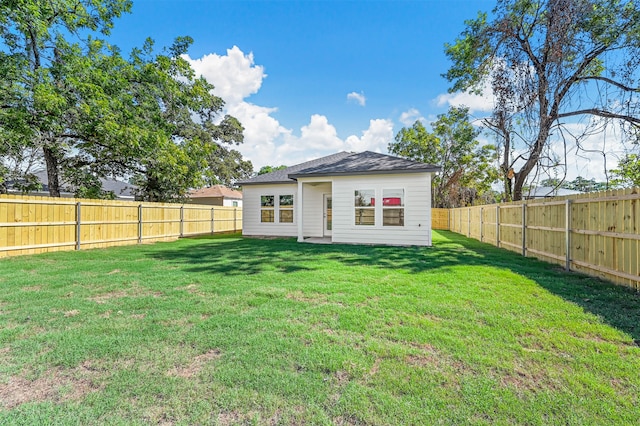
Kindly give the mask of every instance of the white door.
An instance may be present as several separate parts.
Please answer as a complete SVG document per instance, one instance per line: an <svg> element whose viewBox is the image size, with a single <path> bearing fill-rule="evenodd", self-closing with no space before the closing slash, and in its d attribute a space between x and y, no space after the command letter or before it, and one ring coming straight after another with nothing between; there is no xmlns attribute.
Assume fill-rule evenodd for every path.
<svg viewBox="0 0 640 426"><path fill-rule="evenodd" d="M331 194L324 194L323 223L323 236L332 236L332 198Z"/></svg>

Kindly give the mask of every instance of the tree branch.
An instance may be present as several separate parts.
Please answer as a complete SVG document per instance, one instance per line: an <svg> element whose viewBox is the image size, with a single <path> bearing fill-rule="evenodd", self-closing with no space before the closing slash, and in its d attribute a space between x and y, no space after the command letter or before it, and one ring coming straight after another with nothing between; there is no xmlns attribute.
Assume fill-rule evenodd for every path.
<svg viewBox="0 0 640 426"><path fill-rule="evenodd" d="M596 80L603 81L610 84L615 86L625 91L632 92L640 92L640 88L635 88L624 85L621 83L611 79L607 77L597 76L590 76L586 77L580 77L575 80L578 81Z"/></svg>
<svg viewBox="0 0 640 426"><path fill-rule="evenodd" d="M638 118L626 115L613 113L608 111L602 110L595 108L587 109L579 110L557 114L557 118L559 119L567 117L582 115L593 115L605 118L619 119L640 127L640 118Z"/></svg>

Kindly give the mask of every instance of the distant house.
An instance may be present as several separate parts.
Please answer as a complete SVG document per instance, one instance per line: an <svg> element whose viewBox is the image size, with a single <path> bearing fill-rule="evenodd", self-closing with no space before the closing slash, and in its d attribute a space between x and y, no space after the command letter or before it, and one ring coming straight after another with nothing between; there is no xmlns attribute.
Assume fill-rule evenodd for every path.
<svg viewBox="0 0 640 426"><path fill-rule="evenodd" d="M572 195L576 194L580 194L583 192L558 187L544 186L532 188L527 192L523 191L523 197L526 199L534 199L556 197Z"/></svg>
<svg viewBox="0 0 640 426"><path fill-rule="evenodd" d="M115 199L132 201L136 199L135 195L136 185L111 179L100 179L102 190L108 192L113 192L117 198ZM49 196L48 176L46 171L41 171L34 173L42 185L42 189L38 191L30 191L27 195L40 196ZM60 188L60 196L63 198L73 198L75 190L71 185L61 181ZM12 187L12 182L8 182L8 193L20 193L16 190Z"/></svg>
<svg viewBox="0 0 640 426"><path fill-rule="evenodd" d="M239 191L232 189L222 185L215 185L211 187L190 191L189 196L190 203L219 206L242 207L243 193Z"/></svg>
<svg viewBox="0 0 640 426"><path fill-rule="evenodd" d="M254 236L296 236L299 242L321 238L326 242L368 244L409 245L426 246L431 245L431 186L432 176L441 167L367 151L360 153L342 152L255 177L241 182L244 197L243 214L243 235Z"/></svg>

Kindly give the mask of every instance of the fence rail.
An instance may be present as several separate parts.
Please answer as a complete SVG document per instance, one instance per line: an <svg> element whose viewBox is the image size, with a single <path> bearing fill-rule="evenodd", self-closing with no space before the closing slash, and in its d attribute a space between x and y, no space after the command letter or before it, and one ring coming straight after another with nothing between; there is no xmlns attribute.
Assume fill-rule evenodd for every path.
<svg viewBox="0 0 640 426"><path fill-rule="evenodd" d="M179 237L203 234L238 231L242 229L242 210L235 207L229 207L189 204L147 203L105 200L69 199L7 195L0 195L0 257L64 250L75 250L159 241L173 240Z"/></svg>
<svg viewBox="0 0 640 426"><path fill-rule="evenodd" d="M549 200L535 200L451 209L449 213L450 230L493 245L563 266L567 270L573 270L599 277L640 290L640 188L559 197Z"/></svg>

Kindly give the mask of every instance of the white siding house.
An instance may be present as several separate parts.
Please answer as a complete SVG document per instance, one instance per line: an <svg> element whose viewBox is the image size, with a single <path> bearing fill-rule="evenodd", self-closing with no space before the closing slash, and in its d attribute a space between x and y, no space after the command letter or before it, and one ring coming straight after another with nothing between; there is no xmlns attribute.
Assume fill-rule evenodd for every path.
<svg viewBox="0 0 640 426"><path fill-rule="evenodd" d="M249 236L281 236L296 237L300 243L310 238L324 238L329 242L365 244L410 245L431 245L431 177L440 167L372 152L354 153L342 152L254 178L243 182L243 234Z"/></svg>

